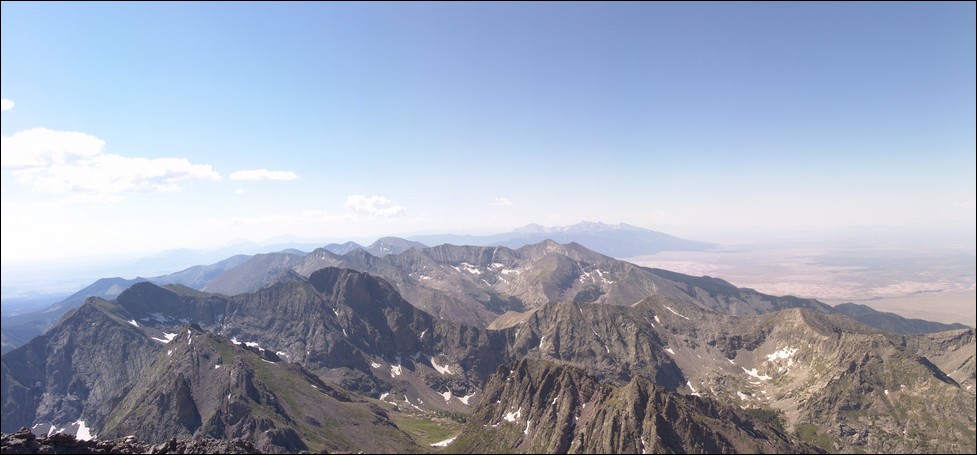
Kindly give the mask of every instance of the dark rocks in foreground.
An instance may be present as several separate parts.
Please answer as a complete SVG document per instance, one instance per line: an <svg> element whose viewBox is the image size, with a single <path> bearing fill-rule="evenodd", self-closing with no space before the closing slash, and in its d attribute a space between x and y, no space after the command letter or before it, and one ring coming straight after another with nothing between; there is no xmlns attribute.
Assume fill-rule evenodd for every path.
<svg viewBox="0 0 977 455"><path fill-rule="evenodd" d="M26 427L16 433L10 434L3 433L0 443L0 453L5 454L169 454L206 454L210 453L231 454L259 453L257 449L250 443L240 439L222 440L206 438L178 440L174 438L168 442L154 445L141 443L133 436L109 440L77 440L74 435L60 433L49 436L44 435L36 436Z"/></svg>

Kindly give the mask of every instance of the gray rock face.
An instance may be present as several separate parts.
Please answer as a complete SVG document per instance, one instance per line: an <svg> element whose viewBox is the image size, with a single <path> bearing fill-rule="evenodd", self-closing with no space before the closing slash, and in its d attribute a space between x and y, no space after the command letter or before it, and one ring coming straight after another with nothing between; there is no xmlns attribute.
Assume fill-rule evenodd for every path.
<svg viewBox="0 0 977 455"><path fill-rule="evenodd" d="M780 429L762 422L745 412L705 399L671 393L643 378L636 378L619 387L603 383L577 368L546 361L522 360L510 367L502 367L486 384L482 405L472 417L453 449L471 453L521 452L533 453L811 453L819 450L790 437Z"/></svg>
<svg viewBox="0 0 977 455"><path fill-rule="evenodd" d="M195 326L188 326L165 346L166 350L146 370L123 401L113 410L101 434L111 437L135 433L148 442L159 443L177 437L203 436L221 439L239 438L252 443L261 451L292 453L305 450L396 452L413 445L409 438L397 429L382 410L373 408L365 401L321 380L298 365L277 359L271 362L261 351L234 345L229 339L211 334ZM386 434L386 438L353 438L365 432ZM351 442L325 437L330 433L344 435Z"/></svg>
<svg viewBox="0 0 977 455"><path fill-rule="evenodd" d="M13 432L20 426L37 422L56 422L67 423L82 419L91 424L101 424L160 350L158 343L152 341L141 331L117 317L109 317L102 304L89 303L76 310L48 332L36 338L24 346L4 355L0 367L3 380L3 432Z"/></svg>

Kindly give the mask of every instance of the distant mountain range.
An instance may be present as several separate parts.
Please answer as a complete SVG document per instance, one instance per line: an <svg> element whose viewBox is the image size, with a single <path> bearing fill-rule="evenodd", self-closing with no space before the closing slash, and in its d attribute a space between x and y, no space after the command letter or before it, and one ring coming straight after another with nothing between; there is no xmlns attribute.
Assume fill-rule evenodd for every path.
<svg viewBox="0 0 977 455"><path fill-rule="evenodd" d="M3 318L2 349L6 352L42 333L66 312L78 306L89 296L112 298L134 283L148 281L158 284L180 284L194 289L229 295L256 291L279 280L289 280L294 272L300 277L326 266L346 267L378 275L393 283L406 298L425 311L455 321L485 327L505 311L522 311L553 300L627 304L656 293L698 302L708 308L730 314L743 315L789 307L806 306L817 307L821 311L840 311L876 328L896 333L920 333L965 328L962 324L948 324L906 319L891 313L883 313L864 306L844 305L832 309L814 300L767 296L748 289L739 289L724 281L708 277L693 277L663 270L640 267L595 252L576 243L561 245L550 240L517 248L443 245L429 248L418 242L392 237L384 237L365 248L353 242L328 245L308 253L293 249L251 256L236 255L210 265L199 265L169 275L130 279L115 278L101 279L65 299L42 310ZM535 225L516 231L533 236L546 234L587 235L610 238L616 233L628 236L654 232L625 225L612 226L600 223L583 223L563 228L545 228ZM734 297L723 301L712 297L719 290Z"/></svg>
<svg viewBox="0 0 977 455"><path fill-rule="evenodd" d="M663 251L698 251L714 249L719 245L711 243L679 238L663 233L621 223L616 225L586 221L574 225L558 227L547 227L537 224L532 224L504 233L484 236L468 235L420 235L409 237L410 240L429 245L451 244L456 245L491 246L503 246L515 249L525 245L538 243L545 240L550 240L560 243L577 243L602 254L617 258L627 258L657 253Z"/></svg>

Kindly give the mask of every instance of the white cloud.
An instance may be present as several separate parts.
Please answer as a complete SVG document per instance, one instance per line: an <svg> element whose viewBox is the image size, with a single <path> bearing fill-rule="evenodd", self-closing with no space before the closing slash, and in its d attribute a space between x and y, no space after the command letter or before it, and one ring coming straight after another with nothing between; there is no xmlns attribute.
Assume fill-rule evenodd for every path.
<svg viewBox="0 0 977 455"><path fill-rule="evenodd" d="M14 107L14 103L12 100L8 99L3 99L1 100L0 101L0 110L5 111L12 109Z"/></svg>
<svg viewBox="0 0 977 455"><path fill-rule="evenodd" d="M247 191L243 188L238 188L235 190L235 194L241 195L239 194L243 194Z"/></svg>
<svg viewBox="0 0 977 455"><path fill-rule="evenodd" d="M70 164L104 154L104 141L82 132L62 131L54 131L44 128L36 128L16 133L12 136L4 136L0 139L3 152L0 156L0 162L3 168L12 170Z"/></svg>
<svg viewBox="0 0 977 455"><path fill-rule="evenodd" d="M508 198L504 197L497 197L492 200L491 204L494 206L513 206L513 204Z"/></svg>
<svg viewBox="0 0 977 455"><path fill-rule="evenodd" d="M183 182L193 180L220 180L221 176L208 165L191 164L186 158L155 158L129 157L104 153L104 141L88 134L79 132L53 131L42 127L16 133L9 137L2 137L2 167L9 170L18 183L29 186L36 191L54 194L61 194L89 201L113 202L127 192L168 192L179 191Z"/></svg>
<svg viewBox="0 0 977 455"><path fill-rule="evenodd" d="M395 205L388 199L382 196L349 195L344 207L347 211L354 214L381 217L388 218L400 216L406 211L405 207L399 205Z"/></svg>
<svg viewBox="0 0 977 455"><path fill-rule="evenodd" d="M242 170L231 173L229 177L232 180L294 180L298 178L297 174L291 171L273 171L266 169L256 169L254 170Z"/></svg>

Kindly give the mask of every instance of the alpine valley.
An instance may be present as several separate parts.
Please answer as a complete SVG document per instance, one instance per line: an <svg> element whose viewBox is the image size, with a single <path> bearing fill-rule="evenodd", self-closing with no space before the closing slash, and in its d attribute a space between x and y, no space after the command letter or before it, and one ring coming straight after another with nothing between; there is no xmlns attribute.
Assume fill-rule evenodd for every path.
<svg viewBox="0 0 977 455"><path fill-rule="evenodd" d="M234 440L263 452L642 453L741 453L919 452L970 453L977 451L975 329L908 319L856 305L830 306L815 300L767 295L711 277L697 277L634 265L591 250L554 232L536 228L522 231L534 242L515 247L516 235L485 241L483 246L426 245L415 240L384 238L369 247L336 243L307 253L295 249L238 257L156 278L101 280L44 313L4 322L5 352L2 357L2 432L11 434L26 426L38 435L69 433L105 441L132 435L141 442L165 446L174 439ZM619 229L634 242L641 230ZM682 247L708 248L708 243L690 242Z"/></svg>

